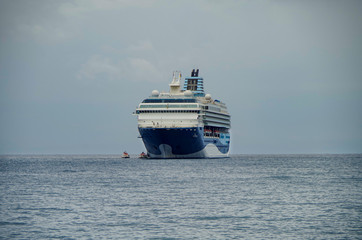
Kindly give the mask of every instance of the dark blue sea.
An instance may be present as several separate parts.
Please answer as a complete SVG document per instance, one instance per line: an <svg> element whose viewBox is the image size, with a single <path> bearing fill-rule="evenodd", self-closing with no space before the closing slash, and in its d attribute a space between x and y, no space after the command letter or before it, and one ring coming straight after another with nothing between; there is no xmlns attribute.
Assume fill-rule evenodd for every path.
<svg viewBox="0 0 362 240"><path fill-rule="evenodd" d="M0 157L0 239L362 239L362 154L356 155L234 155L226 159L144 160L135 158L126 160L114 155L44 155L40 156L16 155Z"/></svg>

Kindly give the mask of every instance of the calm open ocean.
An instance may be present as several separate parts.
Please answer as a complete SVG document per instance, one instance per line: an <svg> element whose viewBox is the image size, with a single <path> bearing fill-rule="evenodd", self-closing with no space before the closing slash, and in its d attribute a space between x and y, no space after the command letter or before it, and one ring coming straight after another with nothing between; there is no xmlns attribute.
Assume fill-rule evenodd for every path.
<svg viewBox="0 0 362 240"><path fill-rule="evenodd" d="M160 160L122 159L118 156L108 155L47 155L39 156L17 155L0 157L0 239L48 239L52 238L69 239L362 239L362 154L357 155L235 155L227 159L210 159Z"/></svg>

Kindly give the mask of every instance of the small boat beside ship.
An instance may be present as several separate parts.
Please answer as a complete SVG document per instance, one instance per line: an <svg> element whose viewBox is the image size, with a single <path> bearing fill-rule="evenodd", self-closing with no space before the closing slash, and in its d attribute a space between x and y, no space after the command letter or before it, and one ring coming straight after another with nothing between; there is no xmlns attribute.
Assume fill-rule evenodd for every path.
<svg viewBox="0 0 362 240"><path fill-rule="evenodd" d="M130 156L125 150L122 155L122 158L130 158Z"/></svg>
<svg viewBox="0 0 362 240"><path fill-rule="evenodd" d="M139 158L144 159L150 158L149 157L146 153L142 152L139 156Z"/></svg>

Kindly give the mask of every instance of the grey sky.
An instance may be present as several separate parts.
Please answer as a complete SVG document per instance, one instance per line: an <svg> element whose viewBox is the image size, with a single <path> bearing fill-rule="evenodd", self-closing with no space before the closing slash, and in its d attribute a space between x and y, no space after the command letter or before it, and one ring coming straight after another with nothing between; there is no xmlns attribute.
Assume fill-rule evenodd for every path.
<svg viewBox="0 0 362 240"><path fill-rule="evenodd" d="M200 74L204 77L206 91L227 104L232 117L232 153L362 153L362 1L208 1L106 0L52 1L48 0L38 1L0 0L0 153L119 153L125 150L135 154L145 150L138 136L136 117L131 115L138 103L150 95L152 89L167 90L174 70L182 71L183 77L188 76L193 68L200 68Z"/></svg>

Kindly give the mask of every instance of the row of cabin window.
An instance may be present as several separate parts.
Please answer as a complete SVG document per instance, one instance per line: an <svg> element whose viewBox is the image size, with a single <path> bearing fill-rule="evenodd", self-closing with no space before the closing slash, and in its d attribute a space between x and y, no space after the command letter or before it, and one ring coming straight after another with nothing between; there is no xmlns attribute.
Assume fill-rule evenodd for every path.
<svg viewBox="0 0 362 240"><path fill-rule="evenodd" d="M218 133L212 133L204 132L204 136L211 137L215 137L220 138L220 134Z"/></svg>
<svg viewBox="0 0 362 240"><path fill-rule="evenodd" d="M141 103L184 103L182 102L191 103L196 102L196 99L146 99Z"/></svg>
<svg viewBox="0 0 362 240"><path fill-rule="evenodd" d="M137 111L137 113L200 113L200 111L198 110L141 110Z"/></svg>
<svg viewBox="0 0 362 240"><path fill-rule="evenodd" d="M199 106L196 104L188 104L172 105L167 104L165 105L149 105L145 104L147 105L140 105L139 108L196 108Z"/></svg>

